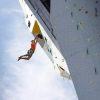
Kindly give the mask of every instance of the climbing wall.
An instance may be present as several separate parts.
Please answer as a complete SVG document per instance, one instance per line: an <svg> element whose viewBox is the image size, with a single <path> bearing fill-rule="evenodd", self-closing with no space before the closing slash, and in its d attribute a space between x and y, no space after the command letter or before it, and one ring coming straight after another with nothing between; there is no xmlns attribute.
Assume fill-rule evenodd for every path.
<svg viewBox="0 0 100 100"><path fill-rule="evenodd" d="M53 29L53 34L55 35L58 42L60 46L62 52L66 60L72 77L75 87L79 100L100 100L100 0L57 0L51 0L51 12L50 16L51 22Z"/></svg>

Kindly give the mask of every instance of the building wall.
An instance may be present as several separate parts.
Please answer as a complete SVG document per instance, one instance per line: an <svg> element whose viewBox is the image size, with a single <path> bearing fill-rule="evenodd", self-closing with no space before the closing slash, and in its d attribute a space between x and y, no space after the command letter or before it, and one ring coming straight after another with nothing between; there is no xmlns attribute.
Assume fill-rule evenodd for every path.
<svg viewBox="0 0 100 100"><path fill-rule="evenodd" d="M50 18L53 29L53 34L55 35L61 49L61 51L63 54L66 60L72 77L79 100L100 100L100 0L51 0L51 11Z"/></svg>

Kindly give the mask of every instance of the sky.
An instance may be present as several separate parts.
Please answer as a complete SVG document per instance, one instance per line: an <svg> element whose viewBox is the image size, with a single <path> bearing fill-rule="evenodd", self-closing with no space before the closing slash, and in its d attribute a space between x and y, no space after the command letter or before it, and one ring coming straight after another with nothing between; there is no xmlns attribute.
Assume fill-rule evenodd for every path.
<svg viewBox="0 0 100 100"><path fill-rule="evenodd" d="M22 60L18 62L17 60L20 55L25 54L30 47L30 41L34 38L30 32L25 24L24 17L23 13L18 0L2 0L0 3L0 50L0 100L78 100L76 94L72 81L68 80L63 80L63 78L56 74L54 70L53 66L49 59L45 53L38 44L36 50L35 52L31 59L28 61L26 61Z"/></svg>

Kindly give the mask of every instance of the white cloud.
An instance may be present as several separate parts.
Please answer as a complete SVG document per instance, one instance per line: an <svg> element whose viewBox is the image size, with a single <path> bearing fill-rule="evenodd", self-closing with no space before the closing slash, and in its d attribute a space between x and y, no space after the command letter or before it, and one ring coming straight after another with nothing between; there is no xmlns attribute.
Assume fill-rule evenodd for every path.
<svg viewBox="0 0 100 100"><path fill-rule="evenodd" d="M53 69L53 66L48 58L38 44L36 51L30 61L26 61L22 60L18 62L17 61L17 57L24 53L26 53L29 48L30 44L30 40L33 38L31 34L28 31L23 23L24 23L24 19L21 19L20 16L18 21L18 19L12 20L13 24L16 24L11 26L13 30L12 31L11 29L12 35L15 31L16 33L13 38L9 41L6 51L7 55L11 57L10 62L5 63L6 67L7 65L6 75L5 73L2 80L3 92L4 90L3 95L2 93L4 99L2 100L56 100L54 99L61 100L77 100L75 94L72 83L69 81L65 80L65 81L60 77L56 75ZM3 12L8 12L5 14L8 14L12 12L18 12L19 14L20 10L13 9L15 10L10 9L12 10L11 11L3 10ZM7 82L8 85L7 86L5 82Z"/></svg>
<svg viewBox="0 0 100 100"><path fill-rule="evenodd" d="M0 14L2 14L6 15L18 13L18 14L22 14L22 11L19 9L6 8L2 8L1 10L0 8Z"/></svg>

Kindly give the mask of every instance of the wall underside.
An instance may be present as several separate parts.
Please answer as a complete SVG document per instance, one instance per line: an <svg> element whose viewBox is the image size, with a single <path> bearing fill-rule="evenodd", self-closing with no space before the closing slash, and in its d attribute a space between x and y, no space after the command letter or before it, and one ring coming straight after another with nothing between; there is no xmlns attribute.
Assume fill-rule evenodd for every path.
<svg viewBox="0 0 100 100"><path fill-rule="evenodd" d="M100 100L100 0L56 0L51 0L51 12L50 16L51 22L53 29L53 34L55 35L58 42L60 46L61 50L63 54L66 59L70 72L72 77L79 100Z"/></svg>

